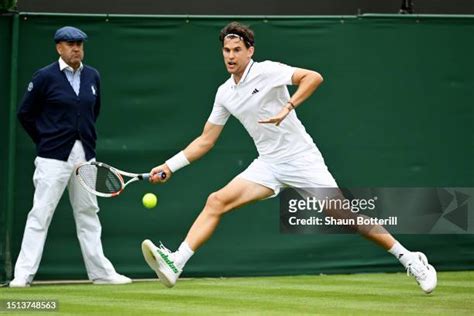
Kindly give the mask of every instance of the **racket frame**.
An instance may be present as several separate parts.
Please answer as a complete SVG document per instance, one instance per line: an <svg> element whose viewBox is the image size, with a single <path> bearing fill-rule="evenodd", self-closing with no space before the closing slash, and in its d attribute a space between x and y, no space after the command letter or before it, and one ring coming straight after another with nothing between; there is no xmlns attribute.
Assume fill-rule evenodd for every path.
<svg viewBox="0 0 474 316"><path fill-rule="evenodd" d="M150 176L148 173L137 174L124 171L111 166L102 162L92 161L82 163L76 167L75 171L75 175L82 187L92 194L102 197L114 197L119 195L125 188L129 184L138 181L144 180L148 180ZM91 165L100 167L104 167L110 170L120 180L121 188L119 191L111 193L105 193L97 191L89 187L82 178L79 174L79 169L85 165ZM132 178L126 182L124 182L123 176Z"/></svg>

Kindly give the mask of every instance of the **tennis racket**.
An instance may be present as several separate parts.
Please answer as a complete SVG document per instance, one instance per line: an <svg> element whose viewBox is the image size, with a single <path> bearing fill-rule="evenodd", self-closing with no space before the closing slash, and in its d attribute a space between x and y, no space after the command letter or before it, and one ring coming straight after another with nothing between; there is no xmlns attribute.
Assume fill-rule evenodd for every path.
<svg viewBox="0 0 474 316"><path fill-rule="evenodd" d="M120 170L101 162L92 161L80 164L75 171L75 175L82 186L89 192L101 197L114 197L120 194L125 188L125 187L131 183L142 180L148 180L150 176L149 173L136 174L127 172ZM166 179L166 174L162 171L159 176L163 179ZM124 177L130 178L126 183Z"/></svg>

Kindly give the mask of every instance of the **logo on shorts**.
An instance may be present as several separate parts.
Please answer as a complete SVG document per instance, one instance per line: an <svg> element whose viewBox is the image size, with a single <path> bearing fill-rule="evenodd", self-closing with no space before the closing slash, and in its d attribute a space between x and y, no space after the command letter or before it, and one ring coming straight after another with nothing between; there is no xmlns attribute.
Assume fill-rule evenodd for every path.
<svg viewBox="0 0 474 316"><path fill-rule="evenodd" d="M252 95L253 95L259 92L260 91L256 88L255 88L252 93Z"/></svg>

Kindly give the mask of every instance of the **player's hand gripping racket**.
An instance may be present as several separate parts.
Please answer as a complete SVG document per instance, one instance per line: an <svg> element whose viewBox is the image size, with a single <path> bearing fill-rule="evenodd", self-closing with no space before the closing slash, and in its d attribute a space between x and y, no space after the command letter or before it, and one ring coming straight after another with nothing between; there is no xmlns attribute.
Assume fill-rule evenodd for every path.
<svg viewBox="0 0 474 316"><path fill-rule="evenodd" d="M92 161L92 162L83 163L76 168L75 174L80 184L89 192L101 197L114 197L120 194L128 184L142 180L148 180L150 176L149 173L136 174L122 171L106 164L101 162ZM166 179L166 174L162 172L159 174L162 179ZM131 178L125 183L124 177Z"/></svg>

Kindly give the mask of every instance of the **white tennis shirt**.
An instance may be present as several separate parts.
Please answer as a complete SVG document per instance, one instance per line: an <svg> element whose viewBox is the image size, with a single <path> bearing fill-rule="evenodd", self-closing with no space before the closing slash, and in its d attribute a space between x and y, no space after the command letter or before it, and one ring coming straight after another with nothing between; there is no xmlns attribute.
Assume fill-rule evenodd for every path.
<svg viewBox="0 0 474 316"><path fill-rule="evenodd" d="M290 112L280 125L258 123L259 120L266 119L278 114L287 103L290 98L287 86L292 84L292 78L295 68L287 65L271 61L257 62L251 60L247 66L239 83L236 85L232 76L218 88L213 108L208 121L216 125L225 125L231 114L239 120L253 139L261 159L270 163L278 163L287 162L298 156L309 153L321 155L311 137L307 132L294 111Z"/></svg>

